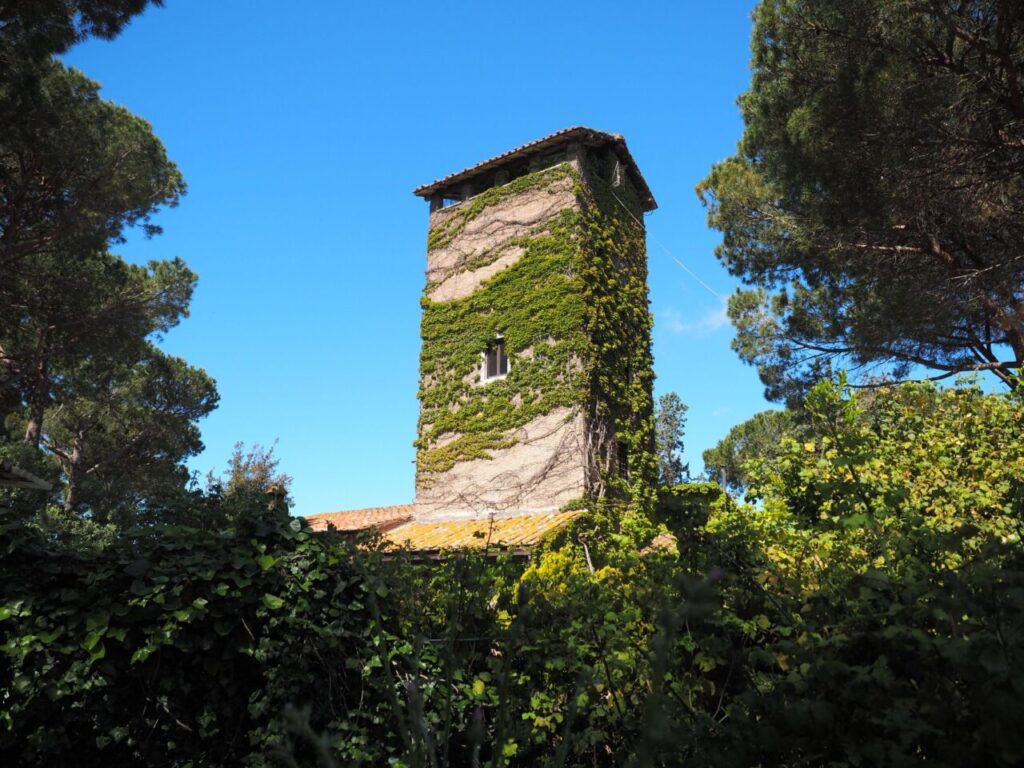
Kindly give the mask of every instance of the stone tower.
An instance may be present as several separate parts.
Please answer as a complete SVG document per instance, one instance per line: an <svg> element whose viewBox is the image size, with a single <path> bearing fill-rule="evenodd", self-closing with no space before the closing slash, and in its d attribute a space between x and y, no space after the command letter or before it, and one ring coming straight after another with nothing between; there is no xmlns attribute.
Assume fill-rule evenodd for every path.
<svg viewBox="0 0 1024 768"><path fill-rule="evenodd" d="M657 206L622 137L577 126L542 138L415 190L430 205L426 281L422 300L420 410L417 445L416 517L547 513L577 499L614 495L629 497L652 482L652 382L644 214Z"/></svg>

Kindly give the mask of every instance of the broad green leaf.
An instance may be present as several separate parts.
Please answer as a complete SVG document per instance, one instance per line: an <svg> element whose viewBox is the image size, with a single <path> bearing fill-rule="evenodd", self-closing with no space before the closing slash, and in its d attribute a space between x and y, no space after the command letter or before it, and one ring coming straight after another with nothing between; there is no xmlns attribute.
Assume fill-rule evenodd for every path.
<svg viewBox="0 0 1024 768"><path fill-rule="evenodd" d="M281 608L284 604L284 600L270 593L265 593L262 598L264 605L271 609L275 610Z"/></svg>

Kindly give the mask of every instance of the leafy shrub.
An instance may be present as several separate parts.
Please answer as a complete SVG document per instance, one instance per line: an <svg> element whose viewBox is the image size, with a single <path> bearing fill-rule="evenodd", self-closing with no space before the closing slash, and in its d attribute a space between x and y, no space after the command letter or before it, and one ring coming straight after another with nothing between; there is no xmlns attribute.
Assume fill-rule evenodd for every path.
<svg viewBox="0 0 1024 768"><path fill-rule="evenodd" d="M1020 540L1024 457L1024 412L1014 397L913 385L875 392L869 402L824 384L807 400L808 425L800 440L787 439L770 462L750 465L748 493L757 504L740 504L712 483L663 488L653 516L607 507L596 510L525 560L485 553L452 553L432 561L299 531L255 507L222 532L182 528L132 532L101 549L72 550L7 514L0 529L0 756L16 764L290 765L501 766L792 766L1017 765L1024 759L1018 716L1024 697L1024 551ZM674 535L676 546L646 546L658 533Z"/></svg>
<svg viewBox="0 0 1024 768"><path fill-rule="evenodd" d="M346 716L353 744L359 741L360 719L352 716L363 692L362 667L371 662L373 621L366 600L368 584L339 541L295 530L284 520L270 520L258 505L249 524L213 534L184 528L134 532L99 551L72 551L5 514L0 523L0 730L0 753L8 765L87 765L91 764L200 765L237 764L247 755L264 755L283 735L282 715L287 703L316 703L315 725L323 728L332 717Z"/></svg>

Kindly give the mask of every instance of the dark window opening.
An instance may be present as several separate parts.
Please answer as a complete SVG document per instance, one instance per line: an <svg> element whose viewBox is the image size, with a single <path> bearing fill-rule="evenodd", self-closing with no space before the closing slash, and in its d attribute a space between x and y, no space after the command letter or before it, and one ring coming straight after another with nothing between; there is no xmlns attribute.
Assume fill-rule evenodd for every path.
<svg viewBox="0 0 1024 768"><path fill-rule="evenodd" d="M624 441L616 441L616 471L619 476L625 478L629 478L629 470L628 447Z"/></svg>
<svg viewBox="0 0 1024 768"><path fill-rule="evenodd" d="M507 162L493 172L476 176L461 185L453 185L446 191L440 192L431 198L431 211L455 205L496 186L502 186L527 174L552 167L567 160L569 156L565 150L559 150L546 155L515 159Z"/></svg>
<svg viewBox="0 0 1024 768"><path fill-rule="evenodd" d="M508 374L509 363L505 348L505 343L503 338L499 338L490 344L484 354L484 381L504 376Z"/></svg>

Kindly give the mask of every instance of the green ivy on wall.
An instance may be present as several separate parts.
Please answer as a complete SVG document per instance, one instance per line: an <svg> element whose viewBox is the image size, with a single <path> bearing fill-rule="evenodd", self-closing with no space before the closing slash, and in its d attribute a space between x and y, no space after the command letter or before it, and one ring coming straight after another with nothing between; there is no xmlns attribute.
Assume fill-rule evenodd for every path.
<svg viewBox="0 0 1024 768"><path fill-rule="evenodd" d="M650 320L647 303L646 258L640 203L630 185L610 186L612 155L589 160L583 180L574 165L564 163L520 177L508 184L488 190L456 207L430 230L427 249L432 251L450 245L480 213L511 196L538 190L560 191L571 180L576 201L527 233L483 252L471 254L455 267L455 273L474 270L494 261L513 246L524 249L519 259L462 298L438 302L428 298L436 283L428 283L422 303L421 408L417 467L420 485L427 485L458 462L489 457L493 450L513 446L515 429L562 406L584 413L592 427L604 425L606 453L612 440L620 440L628 447L630 478L604 477L610 489L633 500L649 502L653 480ZM480 354L501 333L511 362L508 377L479 386ZM606 466L607 456L594 457L598 466Z"/></svg>

